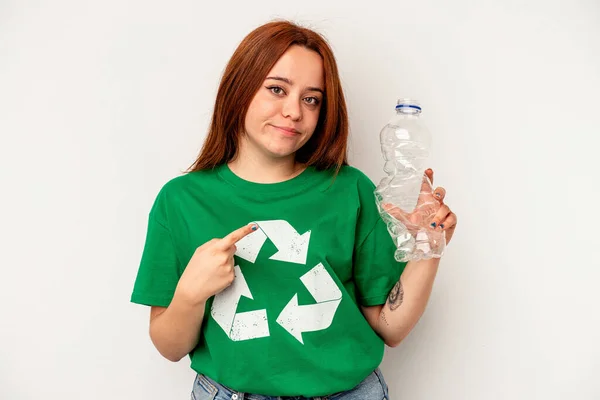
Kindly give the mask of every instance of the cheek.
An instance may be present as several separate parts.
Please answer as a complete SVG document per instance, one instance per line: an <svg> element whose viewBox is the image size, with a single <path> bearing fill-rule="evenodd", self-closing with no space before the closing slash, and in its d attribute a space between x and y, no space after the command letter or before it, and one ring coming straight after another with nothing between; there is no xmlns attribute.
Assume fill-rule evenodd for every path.
<svg viewBox="0 0 600 400"><path fill-rule="evenodd" d="M276 115L278 114L279 110L278 102L274 101L263 101L257 107L261 116L265 119L271 118Z"/></svg>
<svg viewBox="0 0 600 400"><path fill-rule="evenodd" d="M268 118L268 110L264 104L252 104L249 108L245 120L246 131L250 133L255 133L259 132L261 128L264 123Z"/></svg>
<svg viewBox="0 0 600 400"><path fill-rule="evenodd" d="M267 96L262 94L258 94L253 100L250 105L249 109L249 113L252 119L257 122L261 122L277 113L278 109L278 102L271 99Z"/></svg>

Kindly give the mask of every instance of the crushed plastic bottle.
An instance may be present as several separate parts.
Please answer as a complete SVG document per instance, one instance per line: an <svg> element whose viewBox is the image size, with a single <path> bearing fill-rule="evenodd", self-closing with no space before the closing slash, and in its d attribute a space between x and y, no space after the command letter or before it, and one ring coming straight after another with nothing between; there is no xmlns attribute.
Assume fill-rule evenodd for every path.
<svg viewBox="0 0 600 400"><path fill-rule="evenodd" d="M446 246L445 232L438 227L434 228L430 225L441 204L433 195L432 183L425 174L432 143L431 134L420 118L422 109L419 103L412 99L399 99L396 106L396 113L383 128L380 133L381 150L385 161L384 170L387 175L378 184L375 191L375 198L381 216L386 223L388 230L396 245L395 260L402 262L425 259L438 258L442 256Z"/></svg>

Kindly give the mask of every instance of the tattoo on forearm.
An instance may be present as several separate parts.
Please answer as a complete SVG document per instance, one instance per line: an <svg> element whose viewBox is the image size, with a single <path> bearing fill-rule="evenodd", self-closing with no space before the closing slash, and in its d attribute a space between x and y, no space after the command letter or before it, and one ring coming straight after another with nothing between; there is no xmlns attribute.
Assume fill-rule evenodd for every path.
<svg viewBox="0 0 600 400"><path fill-rule="evenodd" d="M400 280L399 280L390 292L388 298L388 302L389 306L392 311L396 309L401 305L403 301L403 297L404 293L402 284Z"/></svg>
<svg viewBox="0 0 600 400"><path fill-rule="evenodd" d="M389 326L389 323L386 318L385 314L386 313L382 310L380 314L380 317L383 322L385 322L385 324Z"/></svg>

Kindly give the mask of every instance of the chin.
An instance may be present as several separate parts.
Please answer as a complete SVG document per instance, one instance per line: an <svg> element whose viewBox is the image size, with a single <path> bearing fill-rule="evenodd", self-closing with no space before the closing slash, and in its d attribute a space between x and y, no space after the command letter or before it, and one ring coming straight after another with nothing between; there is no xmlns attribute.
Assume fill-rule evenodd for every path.
<svg viewBox="0 0 600 400"><path fill-rule="evenodd" d="M269 147L265 147L265 151L270 155L273 157L278 158L286 158L295 155L295 154L299 148L296 148L296 146L287 146L283 145L285 146Z"/></svg>
<svg viewBox="0 0 600 400"><path fill-rule="evenodd" d="M268 151L268 153L271 157L276 158L286 158L291 157L295 155L296 151L295 150L293 151Z"/></svg>

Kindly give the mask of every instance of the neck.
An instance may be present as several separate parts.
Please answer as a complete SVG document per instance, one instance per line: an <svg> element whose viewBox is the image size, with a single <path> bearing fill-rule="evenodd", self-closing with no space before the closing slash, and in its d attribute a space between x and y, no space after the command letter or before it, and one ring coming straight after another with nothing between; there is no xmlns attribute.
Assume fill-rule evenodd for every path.
<svg viewBox="0 0 600 400"><path fill-rule="evenodd" d="M261 183L279 183L290 179L300 174L306 167L302 164L295 161L295 155L293 154L288 157L275 158L262 154L256 154L245 150L241 145L235 158L228 163L229 168L239 177L250 182Z"/></svg>

